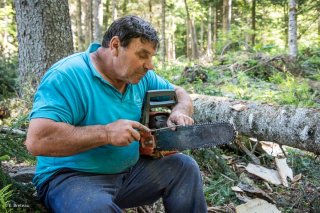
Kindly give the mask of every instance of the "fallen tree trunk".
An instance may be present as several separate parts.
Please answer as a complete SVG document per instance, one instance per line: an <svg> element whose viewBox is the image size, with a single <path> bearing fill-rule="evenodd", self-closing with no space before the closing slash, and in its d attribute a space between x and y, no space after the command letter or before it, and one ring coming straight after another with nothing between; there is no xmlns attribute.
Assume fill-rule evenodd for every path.
<svg viewBox="0 0 320 213"><path fill-rule="evenodd" d="M194 103L194 119L198 122L224 121L228 121L232 123L240 134L256 138L262 141L271 141L279 144L293 147L309 151L319 155L320 153L320 109L310 108L298 108L291 106L277 106L266 104L227 99L227 98L200 95L195 95L191 95Z"/></svg>

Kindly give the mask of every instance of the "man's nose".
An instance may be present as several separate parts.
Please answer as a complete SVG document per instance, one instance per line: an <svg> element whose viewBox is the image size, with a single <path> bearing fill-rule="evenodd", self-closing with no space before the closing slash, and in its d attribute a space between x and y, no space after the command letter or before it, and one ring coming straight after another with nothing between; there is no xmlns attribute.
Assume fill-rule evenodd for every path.
<svg viewBox="0 0 320 213"><path fill-rule="evenodd" d="M144 65L144 68L148 70L153 70L154 69L154 65L153 65L152 61L148 61L150 62L146 62Z"/></svg>

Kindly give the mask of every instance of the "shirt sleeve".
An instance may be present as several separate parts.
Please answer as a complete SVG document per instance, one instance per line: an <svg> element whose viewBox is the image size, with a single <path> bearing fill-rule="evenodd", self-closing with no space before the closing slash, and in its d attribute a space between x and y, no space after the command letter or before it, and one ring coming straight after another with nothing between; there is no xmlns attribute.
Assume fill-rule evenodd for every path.
<svg viewBox="0 0 320 213"><path fill-rule="evenodd" d="M73 83L66 74L58 70L51 70L46 73L39 86L34 98L34 105L29 117L30 119L39 118L47 118L59 122L63 122L75 125L81 121L84 116L84 111L81 106L81 100L79 97L78 91Z"/></svg>

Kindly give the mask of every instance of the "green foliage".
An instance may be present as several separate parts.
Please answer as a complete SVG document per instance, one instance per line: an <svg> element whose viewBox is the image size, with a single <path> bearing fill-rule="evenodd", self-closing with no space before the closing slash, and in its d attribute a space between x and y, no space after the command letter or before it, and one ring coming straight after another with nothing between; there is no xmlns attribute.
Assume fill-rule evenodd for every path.
<svg viewBox="0 0 320 213"><path fill-rule="evenodd" d="M4 57L0 55L0 101L13 95L15 91L16 82L17 74L17 70L18 66L17 57L15 56L9 59Z"/></svg>
<svg viewBox="0 0 320 213"><path fill-rule="evenodd" d="M0 211L4 213L12 212L12 209L10 209L10 201L12 196L13 190L10 190L11 185L10 184L4 187L0 190Z"/></svg>
<svg viewBox="0 0 320 213"><path fill-rule="evenodd" d="M298 58L299 62L300 63L303 70L303 75L317 81L320 81L320 49L318 48L310 49L312 48L306 48L302 50L301 51Z"/></svg>
<svg viewBox="0 0 320 213"><path fill-rule="evenodd" d="M206 198L207 202L208 202L212 205L222 205L227 203L234 202L236 201L236 197L234 192L231 189L232 186L234 186L234 181L232 181L222 176L216 177L218 178L213 179L209 177L206 178L206 183L204 186L204 191Z"/></svg>
<svg viewBox="0 0 320 213"><path fill-rule="evenodd" d="M289 166L294 169L293 170L294 174L298 174L300 173L310 182L316 186L320 186L320 173L314 171L320 171L320 161L318 157L310 153L303 152L299 150L295 149L288 149L288 160Z"/></svg>

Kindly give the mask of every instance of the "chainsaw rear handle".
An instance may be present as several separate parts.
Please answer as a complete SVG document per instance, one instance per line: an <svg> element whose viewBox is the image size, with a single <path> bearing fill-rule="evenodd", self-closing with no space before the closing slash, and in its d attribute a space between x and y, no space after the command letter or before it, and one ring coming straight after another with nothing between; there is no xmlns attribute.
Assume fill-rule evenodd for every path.
<svg viewBox="0 0 320 213"><path fill-rule="evenodd" d="M149 128L150 114L151 109L159 107L166 107L170 108L177 104L177 97L175 92L174 89L169 89L171 90L151 90L147 91L144 102L142 113L142 118L141 123ZM164 101L160 101L150 100L155 98L164 98L168 99Z"/></svg>

